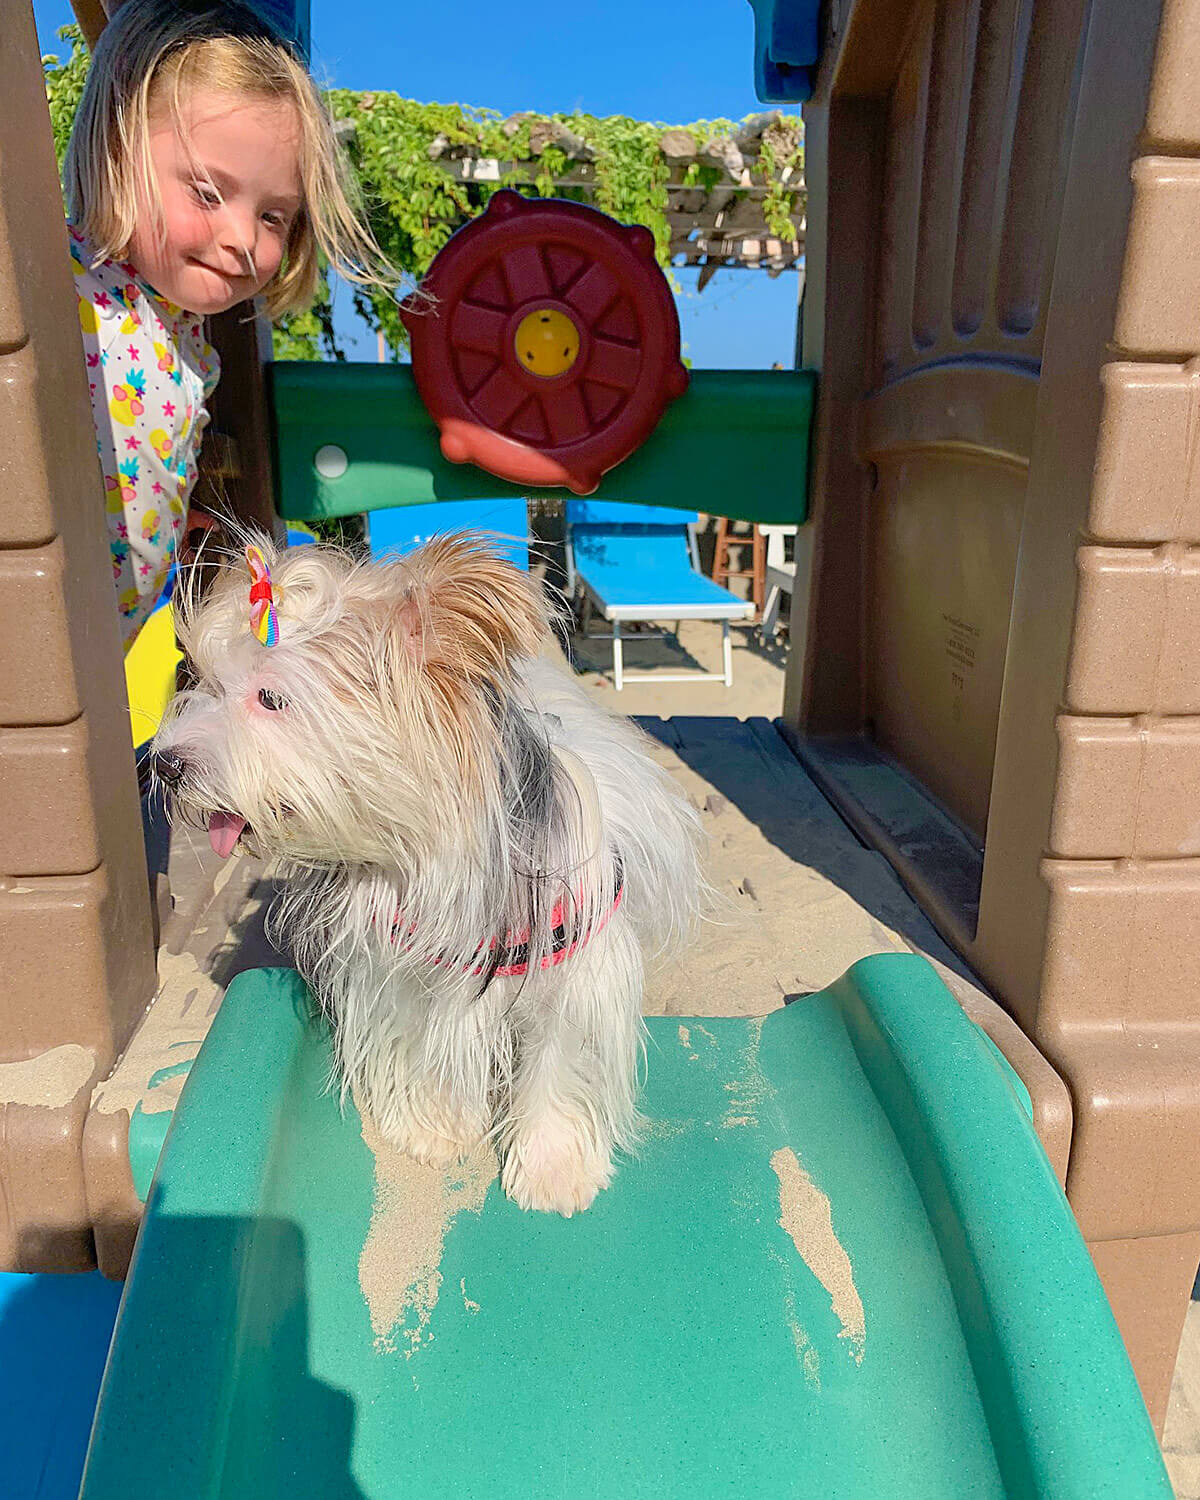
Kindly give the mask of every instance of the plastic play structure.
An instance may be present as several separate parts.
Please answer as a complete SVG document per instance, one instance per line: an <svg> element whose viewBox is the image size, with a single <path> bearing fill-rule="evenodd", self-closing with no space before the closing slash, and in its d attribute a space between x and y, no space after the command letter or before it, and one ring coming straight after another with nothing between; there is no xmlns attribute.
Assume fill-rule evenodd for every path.
<svg viewBox="0 0 1200 1500"><path fill-rule="evenodd" d="M494 194L485 212L455 235L434 260L419 292L407 300L402 317L412 340L413 373L424 404L439 429L441 453L452 462L472 462L498 477L535 486L564 485L580 495L594 492L603 474L629 456L654 429L667 403L687 390L688 374L680 359L679 318L665 277L656 262L654 236L642 226L625 227L591 207L575 203L531 201L508 189Z"/></svg>
<svg viewBox="0 0 1200 1500"><path fill-rule="evenodd" d="M303 982L281 969L244 975L231 986L191 1078L155 1184L104 1387L84 1495L151 1495L170 1473L190 1498L302 1492L323 1496L415 1494L505 1497L741 1494L948 1497L991 1495L1164 1496L1152 1432L1100 1288L1051 1168L1018 1101L1022 1088L919 956L866 958L834 990L757 1020L650 1018L649 1140L638 1164L579 1221L527 1215L468 1175L448 1186L439 1284L414 1295L391 1348L380 1351L354 1269L358 1250L394 1228L372 1224L373 1163L359 1125L320 1084L331 1064L326 1039L312 1036Z"/></svg>
<svg viewBox="0 0 1200 1500"><path fill-rule="evenodd" d="M851 0L820 6L756 0L756 75L769 98L805 97L809 204L801 372L698 372L637 452L604 473L597 497L714 511L805 528L783 719L752 729L760 772L803 795L812 840L858 831L986 987L965 1009L917 954L867 956L836 984L756 1020L651 1018L647 1147L588 1214L566 1221L519 1214L478 1163L419 1190L403 1172L373 1200L370 1128L323 1091L329 1043L294 973L250 964L221 996L197 956L241 952L219 921L229 889L165 913L150 891L91 433L32 14L19 3L0 19L8 94L0 118L0 459L8 476L0 545L0 1268L127 1276L84 1480L84 1496L705 1495L1168 1497L1156 1443L1200 1246L1199 867L1194 829L1200 774L1195 355L1200 344L1200 192L1200 0L1130 5L1127 0ZM411 373L397 367L264 366L257 329L236 312L216 321L223 364L211 449L240 513L263 524L505 492L495 478L445 458ZM277 0L270 12L304 44L308 7ZM98 0L78 0L86 30L104 25Z"/></svg>

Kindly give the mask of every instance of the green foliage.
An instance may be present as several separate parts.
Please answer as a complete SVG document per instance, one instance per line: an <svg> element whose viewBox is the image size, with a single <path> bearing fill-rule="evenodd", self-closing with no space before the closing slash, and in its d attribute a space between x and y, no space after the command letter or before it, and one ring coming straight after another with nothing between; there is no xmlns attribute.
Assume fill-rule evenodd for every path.
<svg viewBox="0 0 1200 1500"><path fill-rule="evenodd" d="M790 239L794 233L792 215L797 194L793 182L802 178L803 164L803 137L801 131L787 132L768 130L762 140L760 162L767 190L763 203L764 218L770 233L783 240ZM790 170L788 181L783 181L783 175Z"/></svg>
<svg viewBox="0 0 1200 1500"><path fill-rule="evenodd" d="M368 551L367 544L366 515L358 514L349 516L316 518L308 524L308 528L322 541L345 549L356 554L364 554Z"/></svg>
<svg viewBox="0 0 1200 1500"><path fill-rule="evenodd" d="M71 43L71 54L64 64L56 54L43 55L42 60L46 90L57 158L61 166L77 108L81 97L89 63L89 51L77 25L69 25L59 29L56 33L60 40Z"/></svg>
<svg viewBox="0 0 1200 1500"><path fill-rule="evenodd" d="M387 259L412 282L418 281L457 226L479 213L502 185L545 197L557 194L590 202L621 221L646 225L654 233L660 264L669 265L668 189L671 167L661 148L664 125L617 116L521 114L504 121L496 111L408 100L392 92L333 89L325 98L344 138L369 222ZM803 139L799 119L786 118L766 128L759 156L749 160L753 184L765 189L764 216L771 233L787 241L803 208ZM60 163L86 75L88 54L77 27L67 26L58 35L73 44L70 59L42 58ZM274 332L276 357L292 359L343 358L333 334L329 289L326 285L313 310L284 319ZM382 288L354 288L355 305L373 331L381 332L394 356L407 345L395 298ZM506 167L499 181L459 180L452 169L455 158L492 158ZM694 160L685 171L683 183L710 191L728 178L723 168ZM738 127L726 120L710 120L685 127L699 148L715 137L733 137ZM557 184L576 165L587 182Z"/></svg>
<svg viewBox="0 0 1200 1500"><path fill-rule="evenodd" d="M429 155L429 146L444 125L446 135L457 131L458 110L452 107L418 104L389 93L360 93L335 89L326 98L335 119L353 121L348 150L372 229L383 252L394 267L415 277L422 274L459 222L476 211L491 196L453 180ZM355 305L373 330L382 332L392 351L404 348L405 339L394 298L381 288L355 289Z"/></svg>
<svg viewBox="0 0 1200 1500"><path fill-rule="evenodd" d="M273 328L273 350L275 358L282 360L345 360L345 355L337 342L333 327L331 294L328 280L323 280L319 285L316 300L311 308L303 312L291 314Z"/></svg>
<svg viewBox="0 0 1200 1500"><path fill-rule="evenodd" d="M370 223L388 259L414 281L424 274L436 253L463 221L478 214L499 187L506 186L544 197L559 195L588 201L624 222L645 224L653 231L661 265L669 265L668 190L671 167L660 146L664 125L617 116L601 117L579 113L545 116L525 114L503 121L497 111L411 101L389 92L332 91L326 97L333 116L342 124ZM768 128L759 157L750 161L752 182L766 188L765 219L772 233L785 240L794 236L793 218L803 212L802 135L799 119L786 119ZM356 304L371 327L382 332L393 355L406 344L394 301L383 291L356 292ZM500 181L459 180L447 166L460 157L491 158L506 166ZM556 126L591 148L586 184L555 186L575 164ZM725 178L723 168L694 161L685 171L684 184L711 190ZM700 121L686 128L697 144L737 133L732 121Z"/></svg>

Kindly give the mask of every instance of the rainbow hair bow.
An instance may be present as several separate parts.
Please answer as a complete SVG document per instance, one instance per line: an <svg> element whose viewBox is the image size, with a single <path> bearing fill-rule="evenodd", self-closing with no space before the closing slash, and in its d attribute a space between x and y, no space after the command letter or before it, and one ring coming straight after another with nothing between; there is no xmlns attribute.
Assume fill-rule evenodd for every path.
<svg viewBox="0 0 1200 1500"><path fill-rule="evenodd" d="M250 544L245 550L246 561L251 575L251 584L249 597L251 630L259 642L268 648L278 644L279 636L278 618L269 568L260 549Z"/></svg>

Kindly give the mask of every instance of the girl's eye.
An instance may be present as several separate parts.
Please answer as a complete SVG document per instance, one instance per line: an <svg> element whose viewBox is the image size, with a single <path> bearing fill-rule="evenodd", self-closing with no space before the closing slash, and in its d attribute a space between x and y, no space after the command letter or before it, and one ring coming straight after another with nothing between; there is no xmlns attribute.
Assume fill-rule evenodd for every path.
<svg viewBox="0 0 1200 1500"><path fill-rule="evenodd" d="M284 215L276 212L267 212L262 215L263 221L272 229L283 231L287 229L288 225L287 220Z"/></svg>
<svg viewBox="0 0 1200 1500"><path fill-rule="evenodd" d="M215 208L221 205L220 195L213 185L201 182L192 182L191 187L193 195L202 206L209 208Z"/></svg>
<svg viewBox="0 0 1200 1500"><path fill-rule="evenodd" d="M287 707L286 700L279 694L269 689L264 688L259 690L258 701L263 708L273 712L281 711Z"/></svg>

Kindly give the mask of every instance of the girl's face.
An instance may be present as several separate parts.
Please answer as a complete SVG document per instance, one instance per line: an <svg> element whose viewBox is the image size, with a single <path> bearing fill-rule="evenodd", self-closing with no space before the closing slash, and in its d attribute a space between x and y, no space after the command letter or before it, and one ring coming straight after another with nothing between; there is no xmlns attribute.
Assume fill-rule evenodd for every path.
<svg viewBox="0 0 1200 1500"><path fill-rule="evenodd" d="M170 301L202 317L222 312L259 292L278 271L293 222L303 203L298 159L300 131L294 106L283 101L243 100L197 88L182 102L177 119L165 109L151 115L149 149L160 190L164 239L155 233L153 212L144 206L127 257L141 276Z"/></svg>

